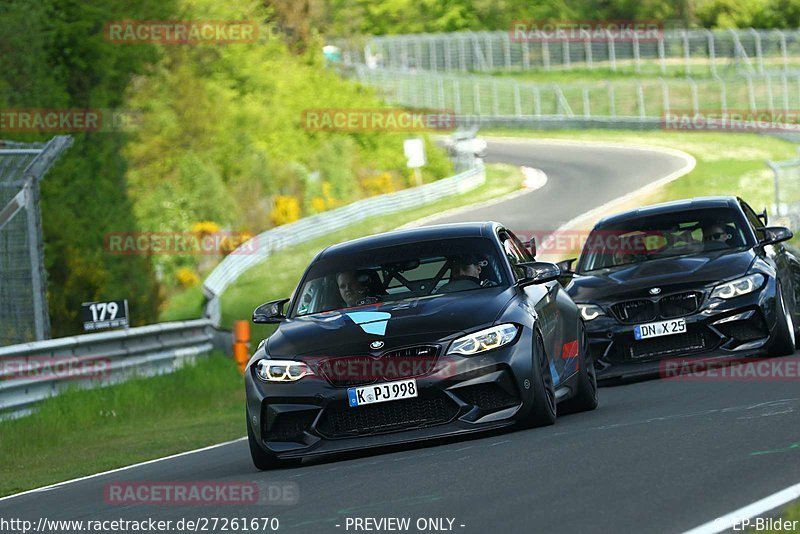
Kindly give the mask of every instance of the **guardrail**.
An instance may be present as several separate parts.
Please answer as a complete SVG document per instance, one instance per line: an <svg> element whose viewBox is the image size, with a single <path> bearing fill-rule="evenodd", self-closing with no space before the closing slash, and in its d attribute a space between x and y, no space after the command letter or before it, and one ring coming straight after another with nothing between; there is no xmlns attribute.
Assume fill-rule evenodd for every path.
<svg viewBox="0 0 800 534"><path fill-rule="evenodd" d="M265 260L274 252L287 247L308 241L374 216L386 215L407 209L424 205L448 196L468 191L477 187L485 182L485 173L482 163L457 175L428 184L355 202L337 209L304 218L259 234L230 254L218 265L205 281L203 290L208 300L206 307L206 316L211 318L216 326L220 320L219 298L227 287L246 271Z"/></svg>
<svg viewBox="0 0 800 534"><path fill-rule="evenodd" d="M33 405L46 398L57 395L70 387L88 388L118 383L134 376L150 376L171 372L198 356L208 354L213 348L214 330L209 319L163 323L115 331L88 334L9 346L0 348L0 417L20 416L30 412Z"/></svg>

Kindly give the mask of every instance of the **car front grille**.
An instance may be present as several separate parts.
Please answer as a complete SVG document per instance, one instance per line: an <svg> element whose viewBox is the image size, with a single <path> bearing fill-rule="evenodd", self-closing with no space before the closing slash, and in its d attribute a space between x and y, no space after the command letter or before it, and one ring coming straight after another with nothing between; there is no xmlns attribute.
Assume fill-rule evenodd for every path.
<svg viewBox="0 0 800 534"><path fill-rule="evenodd" d="M350 356L328 359L318 364L318 369L330 384L336 387L352 387L362 385L367 385L381 381L388 381L420 377L428 374L434 370L438 357L439 347L435 345L420 345L387 351L378 357L366 355Z"/></svg>
<svg viewBox="0 0 800 534"><path fill-rule="evenodd" d="M317 426L318 433L331 438L340 438L360 435L384 433L415 428L421 428L446 423L453 419L459 410L454 402L441 392L420 392L419 397L356 407L351 407L343 403L335 403L325 409Z"/></svg>
<svg viewBox="0 0 800 534"><path fill-rule="evenodd" d="M622 323L634 324L661 319L670 319L685 316L694 313L699 309L702 299L702 293L694 291L668 295L654 300L643 299L620 302L612 305L610 309L615 317Z"/></svg>
<svg viewBox="0 0 800 534"><path fill-rule="evenodd" d="M637 300L618 303L612 306L612 311L619 320L626 323L634 323L653 320L656 316L655 303L649 300Z"/></svg>
<svg viewBox="0 0 800 534"><path fill-rule="evenodd" d="M495 383L489 383L453 389L453 391L456 395L465 402L486 410L497 410L515 406L520 403L519 397L515 394L511 394Z"/></svg>
<svg viewBox="0 0 800 534"><path fill-rule="evenodd" d="M624 346L620 345L624 352L623 357L627 360L637 360L662 357L672 355L676 355L703 350L710 347L713 342L707 333L700 331L696 331L635 341L635 340Z"/></svg>
<svg viewBox="0 0 800 534"><path fill-rule="evenodd" d="M679 317L691 314L697 311L703 296L696 292L689 292L666 296L659 300L657 304L658 306L660 317L666 319Z"/></svg>

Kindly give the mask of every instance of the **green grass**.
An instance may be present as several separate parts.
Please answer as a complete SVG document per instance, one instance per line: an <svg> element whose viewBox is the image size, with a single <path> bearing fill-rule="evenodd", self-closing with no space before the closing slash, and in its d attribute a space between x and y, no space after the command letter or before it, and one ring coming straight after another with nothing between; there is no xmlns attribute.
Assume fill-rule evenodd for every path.
<svg viewBox="0 0 800 534"><path fill-rule="evenodd" d="M204 299L201 285L199 285L182 291L178 291L168 297L158 319L162 322L187 320L200 318L202 314Z"/></svg>
<svg viewBox="0 0 800 534"><path fill-rule="evenodd" d="M243 381L232 359L216 354L209 357L197 359L196 364L186 366L169 375L134 379L119 385L89 390L71 390L57 397L42 402L34 414L19 419L0 421L0 496L6 495L77 477L238 438L245 434L244 397Z"/></svg>

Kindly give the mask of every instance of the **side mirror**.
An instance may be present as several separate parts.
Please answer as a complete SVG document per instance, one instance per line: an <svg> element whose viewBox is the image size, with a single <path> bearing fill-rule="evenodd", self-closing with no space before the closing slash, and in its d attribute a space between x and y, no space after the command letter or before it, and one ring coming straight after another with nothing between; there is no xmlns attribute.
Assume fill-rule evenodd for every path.
<svg viewBox="0 0 800 534"><path fill-rule="evenodd" d="M277 300L268 302L257 307L254 311L252 317L252 322L261 324L268 323L279 323L286 319L286 317L283 313L283 306L290 300L287 298Z"/></svg>
<svg viewBox="0 0 800 534"><path fill-rule="evenodd" d="M760 242L760 244L765 245L775 244L789 240L793 238L793 232L785 227L776 226L772 227L764 227L764 237Z"/></svg>
<svg viewBox="0 0 800 534"><path fill-rule="evenodd" d="M762 212L756 215L762 221L765 226L768 224L768 219L767 210L765 207Z"/></svg>
<svg viewBox="0 0 800 534"><path fill-rule="evenodd" d="M529 252L531 256L535 258L537 251L537 249L535 237L531 237L531 238L528 242L524 243L525 246Z"/></svg>
<svg viewBox="0 0 800 534"><path fill-rule="evenodd" d="M569 259L563 260L555 264L560 268L562 274L575 274L572 268L572 264L576 261L577 258L571 258Z"/></svg>
<svg viewBox="0 0 800 534"><path fill-rule="evenodd" d="M546 262L527 262L518 264L525 272L524 278L519 281L518 285L522 286L534 284L539 284L555 280L561 275L561 271L557 264Z"/></svg>

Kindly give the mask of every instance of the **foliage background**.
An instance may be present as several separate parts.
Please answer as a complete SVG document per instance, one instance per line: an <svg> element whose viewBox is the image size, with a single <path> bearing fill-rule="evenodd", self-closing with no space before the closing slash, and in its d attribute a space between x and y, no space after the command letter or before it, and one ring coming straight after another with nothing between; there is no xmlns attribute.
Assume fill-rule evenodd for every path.
<svg viewBox="0 0 800 534"><path fill-rule="evenodd" d="M320 51L326 37L343 35L504 29L519 19L590 20L656 19L676 26L788 28L800 26L800 0L544 0L534 3L524 0L120 0L91 2L75 0L6 0L0 4L0 108L85 108L127 111L135 118L134 129L73 134L76 142L42 182L42 206L49 303L54 336L77 333L81 301L128 297L134 325L156 321L164 299L198 283L219 258L171 255L109 255L103 241L110 232L197 232L198 227L250 234L358 199L412 185L402 154L403 133L332 134L306 131L300 122L303 109L326 107L372 108L384 105L372 90L344 80L323 63ZM253 20L261 26L259 42L231 45L119 45L106 40L102 30L109 21L128 20ZM449 163L428 139L428 164L422 175L427 182L452 173ZM2 138L25 141L44 140L53 135L0 132Z"/></svg>

